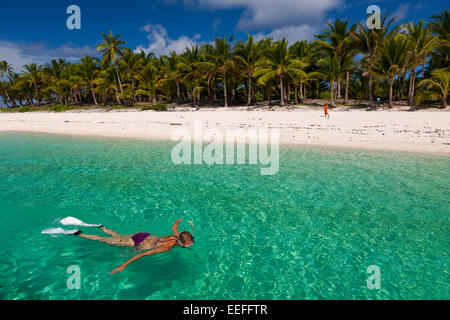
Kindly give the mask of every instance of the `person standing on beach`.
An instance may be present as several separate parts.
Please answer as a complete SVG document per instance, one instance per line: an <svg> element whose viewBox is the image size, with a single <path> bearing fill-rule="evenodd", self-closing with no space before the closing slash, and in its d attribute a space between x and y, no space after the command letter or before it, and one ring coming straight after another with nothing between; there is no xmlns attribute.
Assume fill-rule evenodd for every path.
<svg viewBox="0 0 450 320"><path fill-rule="evenodd" d="M328 112L328 104L326 104L324 108L325 117L329 119L330 117L329 113Z"/></svg>

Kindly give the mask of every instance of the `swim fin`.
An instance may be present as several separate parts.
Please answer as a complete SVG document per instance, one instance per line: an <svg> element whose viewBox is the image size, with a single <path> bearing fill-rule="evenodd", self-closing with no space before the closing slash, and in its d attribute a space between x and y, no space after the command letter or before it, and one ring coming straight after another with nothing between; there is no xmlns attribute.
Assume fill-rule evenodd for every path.
<svg viewBox="0 0 450 320"><path fill-rule="evenodd" d="M41 232L42 234L57 235L63 234L68 235L77 235L81 233L80 230L75 229L73 230L65 230L61 228L49 228L51 229L46 229Z"/></svg>
<svg viewBox="0 0 450 320"><path fill-rule="evenodd" d="M97 227L97 228L102 226L102 224L88 224L76 218L72 217L67 217L59 221L63 225L69 226L67 225L74 226L93 227Z"/></svg>

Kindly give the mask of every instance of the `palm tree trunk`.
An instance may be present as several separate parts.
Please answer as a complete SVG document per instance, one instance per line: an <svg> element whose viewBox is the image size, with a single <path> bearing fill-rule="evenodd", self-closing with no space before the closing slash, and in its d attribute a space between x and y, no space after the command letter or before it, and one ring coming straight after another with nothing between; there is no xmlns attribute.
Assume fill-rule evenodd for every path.
<svg viewBox="0 0 450 320"><path fill-rule="evenodd" d="M280 74L280 93L281 99L280 106L283 107L285 106L284 94L284 90L282 77Z"/></svg>
<svg viewBox="0 0 450 320"><path fill-rule="evenodd" d="M341 98L341 90L340 81L337 81L336 90L337 94L336 92L336 98L339 99Z"/></svg>
<svg viewBox="0 0 450 320"><path fill-rule="evenodd" d="M291 90L290 92L291 87L289 81L287 84L287 89L286 87L287 94L286 98L289 103L291 100Z"/></svg>
<svg viewBox="0 0 450 320"><path fill-rule="evenodd" d="M300 84L300 98L302 101L303 97L303 84Z"/></svg>
<svg viewBox="0 0 450 320"><path fill-rule="evenodd" d="M152 93L152 103L154 106L157 102L157 92L155 89Z"/></svg>
<svg viewBox="0 0 450 320"><path fill-rule="evenodd" d="M36 98L36 103L39 104L39 100L37 86L35 81L34 83Z"/></svg>
<svg viewBox="0 0 450 320"><path fill-rule="evenodd" d="M11 99L10 96L9 96L7 91L6 88L5 89L3 82L2 85L7 98L11 104L12 107L14 104ZM5 106L7 106L7 104L5 100L4 103L5 101Z"/></svg>
<svg viewBox="0 0 450 320"><path fill-rule="evenodd" d="M116 90L115 91L115 95L116 101L120 106L121 103L118 91Z"/></svg>
<svg viewBox="0 0 450 320"><path fill-rule="evenodd" d="M422 68L421 72L422 80L424 79L425 66L426 56L424 56L424 59L422 63Z"/></svg>
<svg viewBox="0 0 450 320"><path fill-rule="evenodd" d="M388 107L391 108L393 107L393 102L392 104L393 98L393 79L389 79L390 88L389 91L389 103Z"/></svg>
<svg viewBox="0 0 450 320"><path fill-rule="evenodd" d="M131 77L132 94L132 99L133 103L136 102L136 98L134 92L135 92L135 88L133 78L134 78L131 74L130 78Z"/></svg>
<svg viewBox="0 0 450 320"><path fill-rule="evenodd" d="M336 105L335 106L334 95L334 81L330 81L330 94L331 106L333 109Z"/></svg>
<svg viewBox="0 0 450 320"><path fill-rule="evenodd" d="M223 77L224 93L224 99L225 101L224 106L227 107L228 107L228 102L227 91L226 76L226 72L223 72Z"/></svg>
<svg viewBox="0 0 450 320"><path fill-rule="evenodd" d="M349 84L349 71L347 71L346 76L346 80L345 93L344 104L348 105L348 100Z"/></svg>
<svg viewBox="0 0 450 320"><path fill-rule="evenodd" d="M412 69L410 74L409 81L408 96L408 104L411 105L411 100L412 84L412 72L413 74Z"/></svg>
<svg viewBox="0 0 450 320"><path fill-rule="evenodd" d="M179 104L181 100L181 96L180 87L179 79L176 79L177 93L177 104Z"/></svg>
<svg viewBox="0 0 450 320"><path fill-rule="evenodd" d="M414 66L411 70L410 81L409 100L409 104L410 106L414 106L415 85L415 71L416 73Z"/></svg>
<svg viewBox="0 0 450 320"><path fill-rule="evenodd" d="M294 84L294 103L297 104L298 104L298 86ZM301 91L301 86L300 89Z"/></svg>
<svg viewBox="0 0 450 320"><path fill-rule="evenodd" d="M91 85L91 91L95 106L96 105L98 105L94 89Z"/></svg>
<svg viewBox="0 0 450 320"><path fill-rule="evenodd" d="M211 84L210 86L211 80L211 76L209 76L207 77L207 81L208 97L209 102L211 99Z"/></svg>
<svg viewBox="0 0 450 320"><path fill-rule="evenodd" d="M197 95L195 91L195 90L194 88L193 92L192 96L193 94L194 107L197 108L198 108L197 99Z"/></svg>
<svg viewBox="0 0 450 320"><path fill-rule="evenodd" d="M122 84L120 78L120 77L116 63L114 61L114 65L118 81L120 89L120 90L123 96L123 91Z"/></svg>
<svg viewBox="0 0 450 320"><path fill-rule="evenodd" d="M369 89L369 101L373 101L373 96L372 85L373 77L371 73L369 75L369 85L368 83Z"/></svg>
<svg viewBox="0 0 450 320"><path fill-rule="evenodd" d="M441 103L443 109L447 108L447 98L445 95L442 99L442 105Z"/></svg>
<svg viewBox="0 0 450 320"><path fill-rule="evenodd" d="M251 90L252 84L252 76L253 75L249 74L248 91L248 96L247 105L250 105L252 101L252 88Z"/></svg>

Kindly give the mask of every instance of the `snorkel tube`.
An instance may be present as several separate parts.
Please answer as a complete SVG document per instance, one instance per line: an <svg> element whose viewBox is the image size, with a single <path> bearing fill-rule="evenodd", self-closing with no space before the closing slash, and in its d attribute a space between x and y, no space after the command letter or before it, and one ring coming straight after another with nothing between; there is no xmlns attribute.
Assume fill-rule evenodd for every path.
<svg viewBox="0 0 450 320"><path fill-rule="evenodd" d="M191 225L193 233L192 234L193 238L195 238L195 232L194 223L192 221L188 221L189 224Z"/></svg>

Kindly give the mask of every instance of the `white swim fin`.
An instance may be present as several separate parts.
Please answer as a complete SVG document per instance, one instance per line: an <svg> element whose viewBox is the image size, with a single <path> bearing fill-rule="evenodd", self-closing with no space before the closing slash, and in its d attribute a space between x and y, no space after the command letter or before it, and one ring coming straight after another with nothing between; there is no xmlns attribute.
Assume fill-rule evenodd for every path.
<svg viewBox="0 0 450 320"><path fill-rule="evenodd" d="M75 226L92 227L97 227L97 228L102 226L102 224L88 224L76 218L72 217L67 217L59 221L63 225L70 226Z"/></svg>
<svg viewBox="0 0 450 320"><path fill-rule="evenodd" d="M41 232L42 234L57 235L63 234L66 235L74 235L80 231L76 229L72 230L65 230L61 228L49 228L51 229L46 229Z"/></svg>

